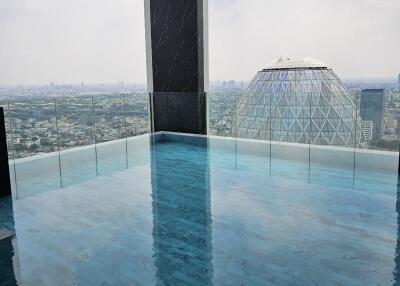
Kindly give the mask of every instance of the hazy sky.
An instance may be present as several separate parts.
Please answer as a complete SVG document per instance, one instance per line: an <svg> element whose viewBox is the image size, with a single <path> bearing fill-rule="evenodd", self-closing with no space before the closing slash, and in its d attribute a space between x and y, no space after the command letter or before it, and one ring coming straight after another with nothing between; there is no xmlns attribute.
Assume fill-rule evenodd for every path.
<svg viewBox="0 0 400 286"><path fill-rule="evenodd" d="M384 77L394 77L400 70L400 0L209 0L209 42L210 80L227 79L248 80L269 62L279 57L303 58L308 55L319 59L331 67L343 78ZM119 79L128 82L146 82L143 0L0 0L0 84L64 82L74 83L85 82L115 82Z"/></svg>

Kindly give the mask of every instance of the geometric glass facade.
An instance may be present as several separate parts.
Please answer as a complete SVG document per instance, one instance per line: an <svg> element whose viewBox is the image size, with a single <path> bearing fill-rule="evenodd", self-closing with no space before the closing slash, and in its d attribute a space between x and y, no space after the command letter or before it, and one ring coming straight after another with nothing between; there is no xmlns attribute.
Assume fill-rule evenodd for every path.
<svg viewBox="0 0 400 286"><path fill-rule="evenodd" d="M364 148L366 144L360 117L353 99L336 74L324 64L312 58L306 58L300 61L280 58L277 62L270 64L264 69L258 72L249 85L246 91L240 98L237 105L231 135L243 138L301 143L309 144Z"/></svg>
<svg viewBox="0 0 400 286"><path fill-rule="evenodd" d="M373 125L372 126L372 140L378 141L384 134L384 89L365 89L361 91L360 108L360 115L362 120L368 121L372 121Z"/></svg>

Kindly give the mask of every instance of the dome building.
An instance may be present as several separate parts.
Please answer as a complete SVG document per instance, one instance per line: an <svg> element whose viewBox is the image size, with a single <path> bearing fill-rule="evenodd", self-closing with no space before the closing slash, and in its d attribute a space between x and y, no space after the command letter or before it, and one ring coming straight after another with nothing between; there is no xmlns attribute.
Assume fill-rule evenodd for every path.
<svg viewBox="0 0 400 286"><path fill-rule="evenodd" d="M365 147L365 140L360 117L355 104L350 94L335 73L323 63L313 58L307 58L299 61L280 58L257 73L250 83L246 92L239 98L230 135L243 138L290 142L323 145L333 145L347 147Z"/></svg>

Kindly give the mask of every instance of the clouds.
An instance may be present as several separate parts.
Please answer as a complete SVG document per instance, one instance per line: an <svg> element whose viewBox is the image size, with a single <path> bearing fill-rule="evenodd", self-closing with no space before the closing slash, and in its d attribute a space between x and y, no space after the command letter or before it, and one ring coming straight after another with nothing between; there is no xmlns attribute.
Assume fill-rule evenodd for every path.
<svg viewBox="0 0 400 286"><path fill-rule="evenodd" d="M1 18L0 39L1 43L0 48L0 83L46 83L50 81L63 82L115 82L119 79L132 82L145 82L146 78L145 65L144 27L143 5L142 0L67 0L34 0L1 0L0 11L7 16Z"/></svg>
<svg viewBox="0 0 400 286"><path fill-rule="evenodd" d="M262 0L234 1L233 5L226 4L230 8L225 8L220 4L226 0L210 0L210 77L219 79L226 78L249 79L268 62L280 56L298 58L302 58L308 55L318 58L333 68L343 77L393 77L400 69L400 39L399 35L400 19L400 1L392 0L354 0L350 1L340 0L305 0L301 1L285 0L278 1Z"/></svg>
<svg viewBox="0 0 400 286"><path fill-rule="evenodd" d="M210 79L239 79L248 80L267 63L280 56L300 58L310 55L328 64L342 77L393 77L400 69L400 0L305 0L301 1L287 0L209 0ZM0 84L64 82L115 82L118 78L127 82L146 82L143 0L0 0Z"/></svg>

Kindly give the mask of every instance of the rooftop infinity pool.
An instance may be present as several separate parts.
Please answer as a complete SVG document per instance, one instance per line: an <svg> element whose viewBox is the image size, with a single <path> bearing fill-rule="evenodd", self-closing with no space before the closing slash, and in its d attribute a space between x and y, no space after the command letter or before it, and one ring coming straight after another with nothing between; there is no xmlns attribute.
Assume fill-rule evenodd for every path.
<svg viewBox="0 0 400 286"><path fill-rule="evenodd" d="M60 173L52 167L54 158L49 155L15 162L18 193L13 199L0 200L0 285L94 285L389 285L400 283L400 260L398 197L397 171L393 167L398 157L387 153L360 152L356 154L325 147L315 148L294 145L167 133L163 133L97 146L99 165L93 168L93 161L88 159L93 153L91 148L83 148L78 155L66 152L61 157L63 168L61 190L57 177ZM48 171L39 174L40 166Z"/></svg>

